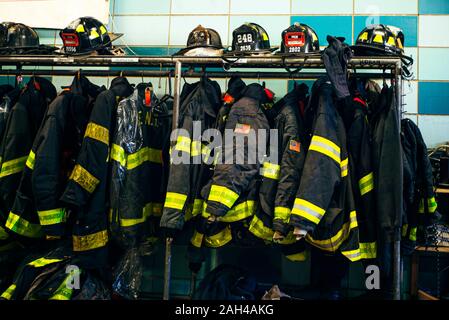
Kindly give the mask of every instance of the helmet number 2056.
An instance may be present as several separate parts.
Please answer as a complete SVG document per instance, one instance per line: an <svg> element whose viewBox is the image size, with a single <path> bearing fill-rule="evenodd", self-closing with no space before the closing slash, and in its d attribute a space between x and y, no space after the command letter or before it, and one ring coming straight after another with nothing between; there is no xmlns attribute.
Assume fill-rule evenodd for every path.
<svg viewBox="0 0 449 320"><path fill-rule="evenodd" d="M253 35L249 33L247 34L241 34L237 35L237 43L249 43L253 42L252 36Z"/></svg>

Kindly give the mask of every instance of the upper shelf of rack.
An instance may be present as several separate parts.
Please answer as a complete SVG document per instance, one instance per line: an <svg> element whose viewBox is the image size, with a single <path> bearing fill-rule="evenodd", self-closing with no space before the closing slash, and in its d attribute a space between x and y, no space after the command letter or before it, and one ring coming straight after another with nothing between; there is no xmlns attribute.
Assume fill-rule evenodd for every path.
<svg viewBox="0 0 449 320"><path fill-rule="evenodd" d="M229 66L243 68L252 68L256 67L271 68L299 67L306 68L324 68L323 60L319 57L284 57L276 56L226 57L226 60L220 57L190 57L158 56L51 56L0 56L0 66L5 65L17 65L21 66L28 65L53 66L104 66L137 67L147 66L170 67L175 65L177 61L187 66L199 66L218 67ZM389 69L400 68L401 64L400 58L392 57L358 57L351 59L348 65L349 68L378 69Z"/></svg>

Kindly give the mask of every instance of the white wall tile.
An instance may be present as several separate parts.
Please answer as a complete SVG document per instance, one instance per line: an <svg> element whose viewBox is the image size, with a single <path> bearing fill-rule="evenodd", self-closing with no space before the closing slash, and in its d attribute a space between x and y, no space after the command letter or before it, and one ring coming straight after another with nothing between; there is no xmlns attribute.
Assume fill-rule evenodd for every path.
<svg viewBox="0 0 449 320"><path fill-rule="evenodd" d="M184 46L186 45L189 33L200 24L204 27L209 28L215 29L219 33L223 45L226 45L227 40L228 36L228 17L224 16L172 16L171 20L170 45L175 46Z"/></svg>
<svg viewBox="0 0 449 320"><path fill-rule="evenodd" d="M228 14L229 10L229 0L172 0L172 14Z"/></svg>
<svg viewBox="0 0 449 320"><path fill-rule="evenodd" d="M355 0L355 14L372 14L376 15L385 14L418 14L418 0Z"/></svg>
<svg viewBox="0 0 449 320"><path fill-rule="evenodd" d="M292 0L292 15L298 14L302 15L307 14L353 14L353 0L337 0L339 1L331 0L315 0L313 1L309 0Z"/></svg>
<svg viewBox="0 0 449 320"><path fill-rule="evenodd" d="M418 82L416 81L404 81L403 84L403 94L405 95L403 98L403 102L405 103L403 112L404 111L407 113L411 113L415 114L418 113Z"/></svg>
<svg viewBox="0 0 449 320"><path fill-rule="evenodd" d="M119 33L123 33L124 35L121 39L117 40L116 44L121 44L122 41L128 45L143 45L164 46L168 45L169 16L115 16L114 32ZM155 32L155 30L159 30L161 32Z"/></svg>
<svg viewBox="0 0 449 320"><path fill-rule="evenodd" d="M434 147L437 145L444 143L449 142L449 116L430 116L420 115L418 118L418 125L420 129L424 139L428 147Z"/></svg>
<svg viewBox="0 0 449 320"><path fill-rule="evenodd" d="M449 48L419 48L419 80L449 80Z"/></svg>
<svg viewBox="0 0 449 320"><path fill-rule="evenodd" d="M290 14L290 0L236 0L231 0L231 14Z"/></svg>
<svg viewBox="0 0 449 320"><path fill-rule="evenodd" d="M449 38L448 34L449 30L449 15L440 16L426 15L419 15L419 46L445 47L449 47Z"/></svg>

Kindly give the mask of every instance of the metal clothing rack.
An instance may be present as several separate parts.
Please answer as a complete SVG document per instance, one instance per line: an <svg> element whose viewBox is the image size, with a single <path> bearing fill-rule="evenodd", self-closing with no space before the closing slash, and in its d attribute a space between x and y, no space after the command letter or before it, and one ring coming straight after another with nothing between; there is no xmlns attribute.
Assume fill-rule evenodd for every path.
<svg viewBox="0 0 449 320"><path fill-rule="evenodd" d="M239 75L244 78L269 79L314 79L325 74L325 66L320 56L285 57L275 56L239 56L223 58L219 57L132 56L119 57L115 56L23 56L0 56L0 76L20 75L63 76L75 75L79 70L67 70L66 67L89 67L89 70L82 70L83 75L105 77L110 76L143 77L174 77L173 127L177 125L179 114L181 83L183 77L199 77L205 73L212 78L228 78L233 75ZM357 77L377 79L387 78L394 79L399 122L402 114L402 87L402 63L400 58L392 57L357 57L350 60L348 64L348 70L353 70ZM393 257L393 298L399 301L401 290L401 271L400 240L394 242ZM169 299L170 277L170 267L164 273L164 299ZM276 72L253 71L258 68L271 69L284 69ZM359 70L382 70L383 73L355 72ZM92 67L113 67L113 70L93 70ZM166 264L170 265L170 254L166 254ZM245 71L233 71L232 68L245 69ZM4 66L15 66L15 70L10 67L5 69ZM194 70L194 68L203 68L200 72ZM210 73L206 68L215 68ZM312 69L313 71L304 71L302 69ZM50 67L45 70L40 67ZM145 68L139 71L135 68ZM170 244L165 247L170 250ZM36 66L40 69L31 69ZM191 68L186 71L184 67Z"/></svg>

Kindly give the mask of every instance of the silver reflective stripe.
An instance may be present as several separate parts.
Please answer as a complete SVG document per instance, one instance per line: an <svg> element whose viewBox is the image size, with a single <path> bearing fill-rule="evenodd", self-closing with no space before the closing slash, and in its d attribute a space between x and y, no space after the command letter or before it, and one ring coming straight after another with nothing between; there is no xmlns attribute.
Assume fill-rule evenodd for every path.
<svg viewBox="0 0 449 320"><path fill-rule="evenodd" d="M347 258L352 259L357 258L361 256L361 252L359 250L358 252L351 254L347 254L343 253Z"/></svg>
<svg viewBox="0 0 449 320"><path fill-rule="evenodd" d="M315 211L303 205L299 204L294 204L294 207L292 208L299 210L304 211L311 215L312 216L317 217L315 218L321 219L322 217L322 215Z"/></svg>
<svg viewBox="0 0 449 320"><path fill-rule="evenodd" d="M333 148L319 141L313 140L311 144L316 146L321 147L327 150L332 153L337 157L340 158L340 152L338 152Z"/></svg>

